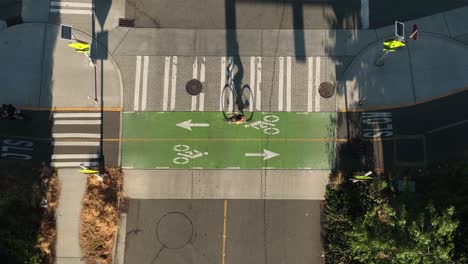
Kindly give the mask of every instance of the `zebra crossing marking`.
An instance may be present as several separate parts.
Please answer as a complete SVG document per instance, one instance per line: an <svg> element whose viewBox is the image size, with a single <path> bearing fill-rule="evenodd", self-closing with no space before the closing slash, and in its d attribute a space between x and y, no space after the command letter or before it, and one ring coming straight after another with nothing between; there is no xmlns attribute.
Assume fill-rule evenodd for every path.
<svg viewBox="0 0 468 264"><path fill-rule="evenodd" d="M84 164L88 166L94 166L99 165L99 162L94 160L99 159L100 155L95 152L99 151L96 147L100 146L100 141L88 141L91 139L101 139L101 133L70 133L66 132L64 133L52 133L52 138L51 145L60 149L54 152L64 153L62 154L52 154L51 157L52 162L50 164L54 167L79 167L85 160ZM92 113L75 113L77 112L70 113L53 113L53 125L58 125L62 127L68 125L76 128L76 125L90 125L101 126L101 113L96 112ZM90 148L75 148L70 151L75 153L67 153L67 147L95 147L93 152L88 149ZM83 151L83 150L89 151L93 153L78 153ZM88 139L82 141L76 139ZM80 161L69 161L71 160L82 160ZM86 118L84 119L76 119L78 118ZM95 118L93 119L85 119L87 118ZM74 139L76 140L66 140L68 139Z"/></svg>
<svg viewBox="0 0 468 264"><path fill-rule="evenodd" d="M320 75L321 59L320 57L316 57L315 72L315 110L316 112L320 112L320 96L318 90L318 88L320 84Z"/></svg>
<svg viewBox="0 0 468 264"><path fill-rule="evenodd" d="M83 165L88 167L97 166L99 165L99 162L95 161L90 161L92 162L87 161L83 162L60 162L52 161L51 163L50 161L50 166L58 168L61 167L80 167L80 165Z"/></svg>
<svg viewBox="0 0 468 264"><path fill-rule="evenodd" d="M200 63L201 63L200 68L200 76L198 79L198 56L196 56L193 65L192 79L197 79L203 84L205 80L205 64L206 58L203 56ZM192 96L192 100L191 111L196 111L197 107L197 101L199 101L198 105L199 107L199 111L204 111L204 93L201 93L195 96Z"/></svg>
<svg viewBox="0 0 468 264"><path fill-rule="evenodd" d="M313 80L313 76L312 72L313 70L313 57L308 57L308 68L307 87L307 110L308 112L312 112L313 107L312 103L313 99L313 84L312 86Z"/></svg>
<svg viewBox="0 0 468 264"><path fill-rule="evenodd" d="M54 123L56 125L99 125L101 124L101 120L55 120Z"/></svg>
<svg viewBox="0 0 468 264"><path fill-rule="evenodd" d="M99 146L100 144L100 142L96 141L53 141L52 140L51 145L56 146Z"/></svg>
<svg viewBox="0 0 468 264"><path fill-rule="evenodd" d="M95 6L91 3L71 2L67 2L51 1L50 4L49 12L53 13L64 14L88 15L91 15L94 11Z"/></svg>
<svg viewBox="0 0 468 264"><path fill-rule="evenodd" d="M147 92L148 74L148 70L149 58L148 56L144 56L143 69L143 76L142 91L142 95L141 110L144 111L146 110L147 102Z"/></svg>

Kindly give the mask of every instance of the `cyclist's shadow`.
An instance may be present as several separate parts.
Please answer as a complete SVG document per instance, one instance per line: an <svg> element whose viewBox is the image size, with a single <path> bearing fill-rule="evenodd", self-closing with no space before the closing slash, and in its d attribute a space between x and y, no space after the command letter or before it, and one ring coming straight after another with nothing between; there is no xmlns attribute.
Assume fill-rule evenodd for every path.
<svg viewBox="0 0 468 264"><path fill-rule="evenodd" d="M244 69L240 56L237 55L233 57L234 66L237 68L237 71L233 77L233 81L235 93L238 95L242 95L242 82L244 75ZM242 112L244 111L242 110L248 106L245 106L242 100L241 96L236 96L236 105L239 111Z"/></svg>

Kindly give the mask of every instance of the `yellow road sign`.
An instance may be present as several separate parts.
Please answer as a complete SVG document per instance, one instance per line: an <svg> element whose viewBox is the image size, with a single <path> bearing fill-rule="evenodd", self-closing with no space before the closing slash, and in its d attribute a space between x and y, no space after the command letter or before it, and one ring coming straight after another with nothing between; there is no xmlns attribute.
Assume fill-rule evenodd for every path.
<svg viewBox="0 0 468 264"><path fill-rule="evenodd" d="M84 52L89 53L89 48L90 48L89 44L77 42L75 43L71 43L67 45L75 50L77 52Z"/></svg>

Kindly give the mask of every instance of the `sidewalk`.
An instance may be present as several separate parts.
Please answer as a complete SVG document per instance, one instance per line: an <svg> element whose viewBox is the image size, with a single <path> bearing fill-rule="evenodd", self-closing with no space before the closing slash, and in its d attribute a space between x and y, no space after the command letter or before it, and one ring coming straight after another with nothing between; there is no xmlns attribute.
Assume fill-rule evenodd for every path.
<svg viewBox="0 0 468 264"><path fill-rule="evenodd" d="M337 111L349 111L399 106L412 104L458 91L468 86L468 77L465 73L468 68L468 61L463 59L468 56L468 28L464 27L465 18L468 14L468 7L465 7L406 22L406 36L410 35L413 24L418 24L419 36L416 41L408 40L407 46L386 57L384 66L378 68L374 64L375 60L381 53L385 39L394 35L394 25L374 30L305 30L301 31L287 30L270 30L248 29L232 30L210 29L165 29L143 28L116 28L104 36L110 51L114 56L135 56L139 55L154 56L230 56L234 55L271 57L278 56L323 56L338 60L339 57L350 57L354 58L349 65L342 65L340 70L337 70ZM359 107L358 100L366 97L365 103ZM304 43L296 43L294 39L303 39Z"/></svg>
<svg viewBox="0 0 468 264"><path fill-rule="evenodd" d="M75 52L72 48L68 47L68 41L60 39L60 26L38 23L22 24L0 31L0 41L3 45L0 54L1 64L0 78L2 82L2 101L23 107L41 108L100 107L87 97L96 97L101 101L103 93L105 100L104 107L121 107L121 83L119 71L111 56L98 61L96 68L89 65L89 60L84 54ZM91 43L91 37L84 32L74 31L75 38ZM99 46L97 54L106 54L104 47Z"/></svg>
<svg viewBox="0 0 468 264"><path fill-rule="evenodd" d="M87 176L75 169L58 169L58 175L61 186L61 193L56 215L57 221L57 239L56 250L57 264L68 264L81 263L82 254L79 242L79 228L80 222L81 202L85 191Z"/></svg>

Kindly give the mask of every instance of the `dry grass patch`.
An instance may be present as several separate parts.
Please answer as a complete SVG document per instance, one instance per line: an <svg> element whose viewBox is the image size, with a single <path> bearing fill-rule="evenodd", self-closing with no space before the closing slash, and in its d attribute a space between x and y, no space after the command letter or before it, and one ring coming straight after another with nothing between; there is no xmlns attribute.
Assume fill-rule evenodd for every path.
<svg viewBox="0 0 468 264"><path fill-rule="evenodd" d="M95 175L89 175L87 181L87 189L84 196L82 204L80 228L80 244L84 254L84 259L86 263L99 264L108 264L112 263L112 253L114 246L116 233L119 223L119 207L122 196L123 175L121 169L111 168L106 168L102 183Z"/></svg>
<svg viewBox="0 0 468 264"><path fill-rule="evenodd" d="M41 197L45 198L47 202L47 207L44 209L39 229L39 238L36 247L40 250L41 254L42 263L55 263L55 247L57 235L56 230L56 211L58 204L60 193L60 186L57 173L49 167L45 166L40 169L41 177Z"/></svg>

